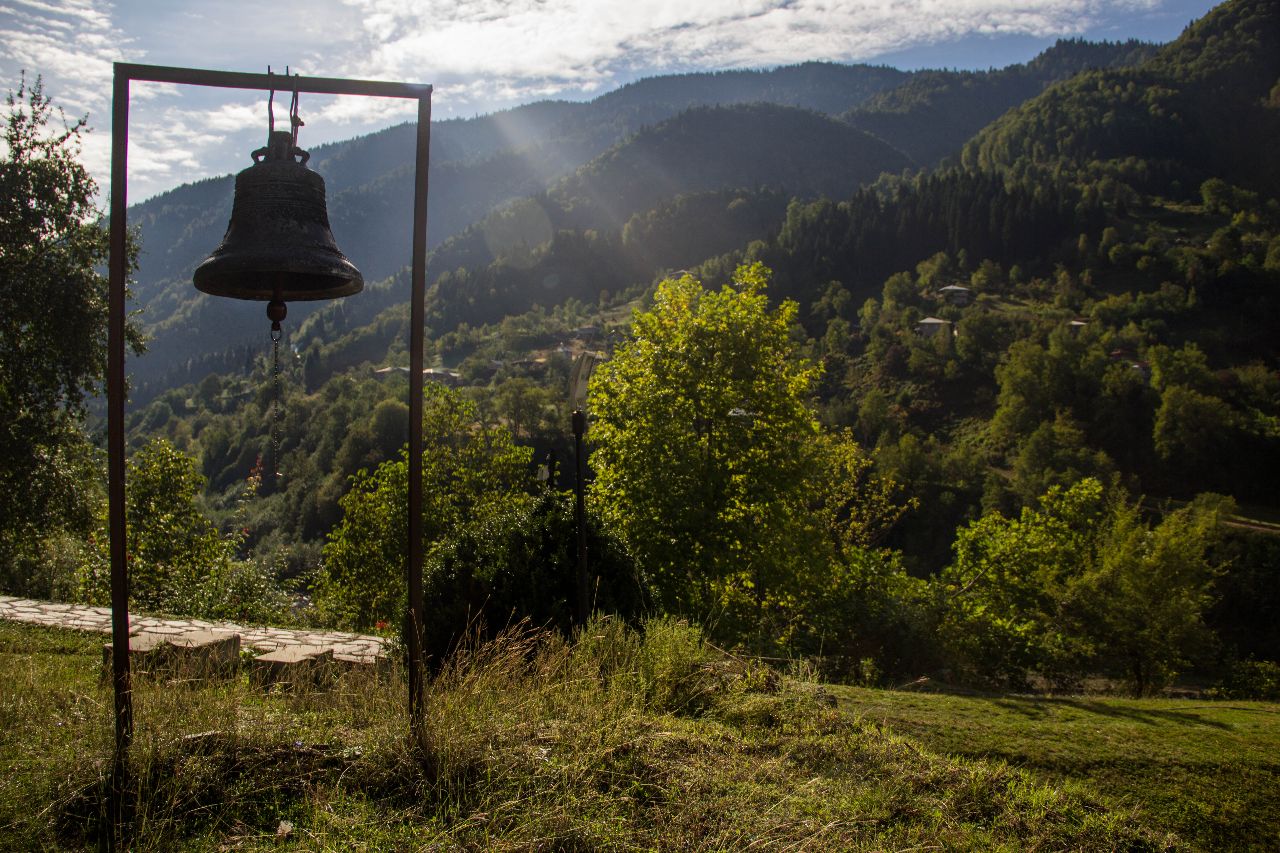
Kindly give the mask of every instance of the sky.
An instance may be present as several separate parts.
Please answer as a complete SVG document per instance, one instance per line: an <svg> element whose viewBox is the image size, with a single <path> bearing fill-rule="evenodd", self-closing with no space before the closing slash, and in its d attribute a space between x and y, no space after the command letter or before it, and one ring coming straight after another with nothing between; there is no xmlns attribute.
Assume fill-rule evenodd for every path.
<svg viewBox="0 0 1280 853"><path fill-rule="evenodd" d="M93 130L83 143L82 158L104 189L108 185L113 61L237 71L275 72L434 84L433 119L469 117L545 98L587 100L640 77L731 68L765 68L814 60L891 65L902 69L999 67L1028 60L1060 38L1171 40L1216 3L1207 0L415 0L0 0L0 87L11 92L40 75L46 94L72 118L86 115ZM266 141L267 113L265 93L134 82L131 94L128 200L132 203L200 178L235 172L249 165L249 152ZM302 95L302 148L356 136L412 119L412 101ZM277 97L277 121L287 110L287 98Z"/></svg>

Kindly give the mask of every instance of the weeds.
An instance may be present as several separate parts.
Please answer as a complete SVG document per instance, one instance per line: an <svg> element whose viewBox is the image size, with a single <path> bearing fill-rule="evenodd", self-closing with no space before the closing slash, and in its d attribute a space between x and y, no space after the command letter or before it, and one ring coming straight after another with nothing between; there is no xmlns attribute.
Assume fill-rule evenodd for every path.
<svg viewBox="0 0 1280 853"><path fill-rule="evenodd" d="M129 788L133 845L137 850L276 849L657 850L876 849L924 844L1001 849L1101 849L1158 847L1170 842L1071 788L1046 788L1006 764L945 759L827 705L814 688L708 647L695 627L657 620L640 631L599 619L572 640L519 626L490 641L465 642L428 683L424 724L410 737L402 678L343 677L332 690L268 695L241 680L193 689L140 682ZM101 840L110 780L109 695L97 680L95 647L68 633L6 629L1 759L19 771L0 785L0 844L12 848L85 848ZM42 731L38 745L24 741Z"/></svg>

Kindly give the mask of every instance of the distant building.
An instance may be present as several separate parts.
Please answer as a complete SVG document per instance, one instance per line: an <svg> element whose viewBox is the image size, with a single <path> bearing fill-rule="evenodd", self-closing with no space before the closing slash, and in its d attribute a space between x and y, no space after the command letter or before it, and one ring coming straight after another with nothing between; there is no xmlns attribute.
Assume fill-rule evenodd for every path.
<svg viewBox="0 0 1280 853"><path fill-rule="evenodd" d="M949 321L934 317L926 317L919 322L914 329L916 333L924 337L931 337L942 331L950 329L953 324Z"/></svg>
<svg viewBox="0 0 1280 853"><path fill-rule="evenodd" d="M1139 374L1145 381L1149 382L1151 377L1151 370L1149 362L1141 360L1137 360L1133 351L1127 348L1121 348L1113 349L1109 354L1109 358L1115 361L1127 362L1130 368Z"/></svg>
<svg viewBox="0 0 1280 853"><path fill-rule="evenodd" d="M462 380L460 373L454 370L443 368L426 368L422 371L424 380L434 382L451 387L455 387L461 384Z"/></svg>
<svg viewBox="0 0 1280 853"><path fill-rule="evenodd" d="M435 382L453 387L462 384L461 376L457 371L444 368L423 368L423 377L425 381ZM383 377L393 374L409 374L409 368L404 366L388 366L386 367L378 368L373 371L376 376Z"/></svg>
<svg viewBox="0 0 1280 853"><path fill-rule="evenodd" d="M971 289L957 285L949 285L939 289L937 293L949 304L962 307L970 304L973 300L973 293Z"/></svg>
<svg viewBox="0 0 1280 853"><path fill-rule="evenodd" d="M589 341L593 340L599 335L600 331L598 327L594 325L586 325L573 330L572 337L585 341Z"/></svg>
<svg viewBox="0 0 1280 853"><path fill-rule="evenodd" d="M547 364L545 358L526 358L509 361L509 366L516 371L528 373L541 373L546 370Z"/></svg>

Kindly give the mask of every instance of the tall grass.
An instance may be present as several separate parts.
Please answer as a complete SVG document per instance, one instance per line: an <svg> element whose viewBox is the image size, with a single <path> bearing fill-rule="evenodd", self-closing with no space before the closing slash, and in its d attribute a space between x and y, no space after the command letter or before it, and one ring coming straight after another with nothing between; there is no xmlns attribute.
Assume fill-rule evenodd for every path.
<svg viewBox="0 0 1280 853"><path fill-rule="evenodd" d="M130 755L131 841L135 850L249 849L296 845L304 849L635 850L879 849L929 845L992 849L1140 849L1177 841L1146 832L1126 813L1110 812L1078 790L1046 788L1004 765L942 758L826 705L813 686L717 652L688 624L654 620L638 631L607 619L593 622L571 640L519 626L490 641L466 642L428 682L424 726L409 735L403 678L347 675L329 690L263 694L243 679L208 686L138 685L137 736ZM0 645L4 694L0 759L20 769L21 782L0 781L0 844L15 849L92 846L102 840L110 760L109 691L97 682L92 654L57 632L44 632L45 650L23 651L18 637ZM23 739L43 728L45 738L32 750Z"/></svg>

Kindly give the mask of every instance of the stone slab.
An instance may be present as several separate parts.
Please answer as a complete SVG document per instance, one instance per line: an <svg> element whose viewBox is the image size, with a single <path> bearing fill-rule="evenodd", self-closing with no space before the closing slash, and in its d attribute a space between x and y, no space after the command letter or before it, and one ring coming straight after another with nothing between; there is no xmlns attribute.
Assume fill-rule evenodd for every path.
<svg viewBox="0 0 1280 853"><path fill-rule="evenodd" d="M323 686L333 679L335 673L333 649L326 646L290 644L256 657L251 664L250 678L265 689L277 685L294 688Z"/></svg>
<svg viewBox="0 0 1280 853"><path fill-rule="evenodd" d="M131 612L131 660L137 671L146 672L159 667L159 657L153 664L149 657L167 638L168 654L191 652L203 643L194 640L175 642L176 638L190 636L198 630L211 631L220 637L232 634L240 634L240 646L249 646L259 651L271 652L287 649L322 647L330 649L337 669L373 667L381 672L389 668L390 662L381 654L385 643L382 637L337 631L309 631L304 629L261 626L248 627L229 622L220 623L201 619L168 619ZM0 619L42 625L83 629L109 634L111 630L111 609L107 607L41 601L11 596L0 596ZM218 646L220 650L203 659L207 663L220 662L230 669L234 668L233 660L238 663L238 647L234 653ZM110 646L108 642L104 648L104 666L110 669ZM202 660L198 654L189 654L187 660Z"/></svg>
<svg viewBox="0 0 1280 853"><path fill-rule="evenodd" d="M204 679L229 676L235 673L239 665L240 639L239 634L201 630L176 634L162 630L141 632L129 638L130 668L140 673L180 679ZM109 675L114 645L106 642L103 647L103 672Z"/></svg>

